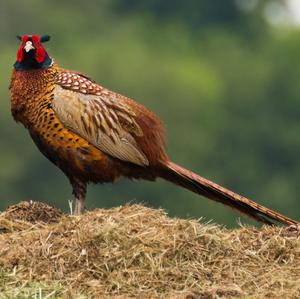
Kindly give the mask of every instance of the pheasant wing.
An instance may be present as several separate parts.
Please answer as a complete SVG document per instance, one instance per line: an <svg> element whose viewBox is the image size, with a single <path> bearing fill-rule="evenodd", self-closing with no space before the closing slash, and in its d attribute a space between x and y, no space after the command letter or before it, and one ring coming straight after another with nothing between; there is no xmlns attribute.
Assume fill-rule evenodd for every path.
<svg viewBox="0 0 300 299"><path fill-rule="evenodd" d="M59 119L66 127L80 136L104 152L121 160L143 166L147 166L149 163L147 158L141 150L135 140L134 136L142 136L143 132L135 120L135 114L125 102L116 94L104 89L87 78L73 73L61 73L57 79L52 106Z"/></svg>

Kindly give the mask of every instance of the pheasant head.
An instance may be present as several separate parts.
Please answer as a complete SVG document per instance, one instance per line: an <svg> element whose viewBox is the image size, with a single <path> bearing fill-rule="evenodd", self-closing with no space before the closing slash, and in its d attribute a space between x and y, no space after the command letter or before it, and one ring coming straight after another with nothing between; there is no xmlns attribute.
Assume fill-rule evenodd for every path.
<svg viewBox="0 0 300 299"><path fill-rule="evenodd" d="M48 55L42 44L42 43L46 42L50 40L50 36L46 35L40 37L37 35L28 35L26 34L22 36L16 36L21 42L17 52L17 60L14 65L14 68L19 71L26 70L34 69L47 68L52 65L52 59Z"/></svg>

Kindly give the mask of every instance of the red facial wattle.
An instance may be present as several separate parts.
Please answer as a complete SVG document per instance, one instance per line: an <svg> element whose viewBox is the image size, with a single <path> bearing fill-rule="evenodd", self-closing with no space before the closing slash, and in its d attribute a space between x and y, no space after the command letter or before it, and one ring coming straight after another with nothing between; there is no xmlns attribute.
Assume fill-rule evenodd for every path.
<svg viewBox="0 0 300 299"><path fill-rule="evenodd" d="M41 45L36 48L36 53L35 58L38 63L42 63L44 61L45 57L45 51L44 49Z"/></svg>
<svg viewBox="0 0 300 299"><path fill-rule="evenodd" d="M22 44L25 45L25 44L28 39L28 34L27 36L26 34L22 36Z"/></svg>
<svg viewBox="0 0 300 299"><path fill-rule="evenodd" d="M33 44L37 44L40 43L40 38L36 35L35 34L31 36L31 40Z"/></svg>
<svg viewBox="0 0 300 299"><path fill-rule="evenodd" d="M44 61L46 54L44 49L42 45L41 44L40 38L36 35L32 35L30 40L36 50L35 53L35 59L38 63L42 63ZM20 64L21 63L24 57L23 49L27 42L29 37L28 35L23 35L21 39L21 41L22 43L17 52L17 60Z"/></svg>
<svg viewBox="0 0 300 299"><path fill-rule="evenodd" d="M23 48L26 43L27 39L28 39L28 35L23 35L21 39L22 44L21 45L18 49L17 54L17 60L20 64L22 62L23 58Z"/></svg>
<svg viewBox="0 0 300 299"><path fill-rule="evenodd" d="M20 46L17 52L17 60L20 64L22 62L23 58L23 46Z"/></svg>

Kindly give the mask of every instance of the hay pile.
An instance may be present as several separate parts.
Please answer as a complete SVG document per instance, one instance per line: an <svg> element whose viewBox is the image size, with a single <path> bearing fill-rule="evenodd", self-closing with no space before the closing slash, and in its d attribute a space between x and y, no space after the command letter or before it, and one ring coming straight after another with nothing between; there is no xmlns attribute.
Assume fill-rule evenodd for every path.
<svg viewBox="0 0 300 299"><path fill-rule="evenodd" d="M21 203L16 207L12 207L0 215L0 298L60 298L133 298L185 298L189 299L230 298L245 296L249 298L300 298L300 231L289 228L275 228L265 227L258 229L251 227L243 227L233 230L229 230L213 225L202 224L194 220L171 219L161 210L155 210L139 205L126 206L107 210L97 209L78 217L62 215L54 209L35 202L35 212L28 217L31 204ZM34 213L42 215L38 208L56 216L55 222L47 217L34 217ZM17 210L21 211L18 218Z"/></svg>

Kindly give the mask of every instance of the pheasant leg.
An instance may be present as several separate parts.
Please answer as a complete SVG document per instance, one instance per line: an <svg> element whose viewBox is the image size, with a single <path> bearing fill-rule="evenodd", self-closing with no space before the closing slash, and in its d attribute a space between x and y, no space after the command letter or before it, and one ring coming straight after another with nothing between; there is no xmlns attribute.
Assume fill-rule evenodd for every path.
<svg viewBox="0 0 300 299"><path fill-rule="evenodd" d="M84 202L85 202L85 198L76 198L75 206L74 215L81 215L83 212L85 207Z"/></svg>
<svg viewBox="0 0 300 299"><path fill-rule="evenodd" d="M76 200L75 205L74 215L81 215L83 212L85 207L86 189L86 184L80 181L76 180L71 180L71 183L73 187L73 195L74 195Z"/></svg>

